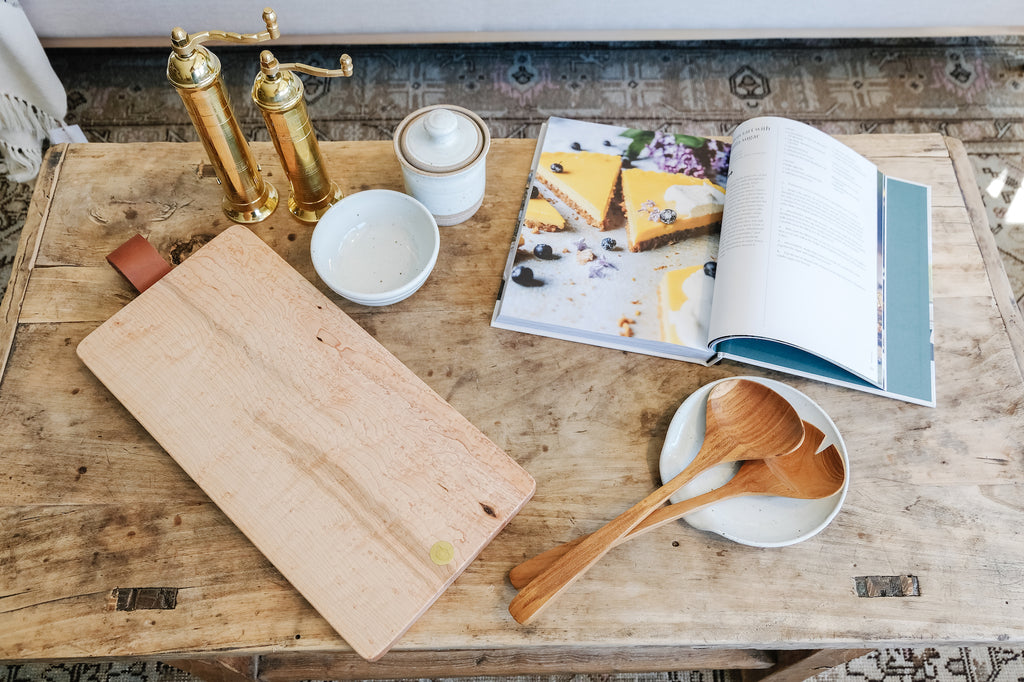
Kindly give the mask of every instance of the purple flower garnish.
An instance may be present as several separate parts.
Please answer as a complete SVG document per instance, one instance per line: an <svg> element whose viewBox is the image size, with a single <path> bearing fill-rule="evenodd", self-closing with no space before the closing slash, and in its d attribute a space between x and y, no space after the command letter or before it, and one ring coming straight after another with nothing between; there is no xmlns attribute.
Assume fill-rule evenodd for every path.
<svg viewBox="0 0 1024 682"><path fill-rule="evenodd" d="M617 270L617 266L603 258L598 258L590 265L589 276L591 278L604 278L609 274L608 270Z"/></svg>

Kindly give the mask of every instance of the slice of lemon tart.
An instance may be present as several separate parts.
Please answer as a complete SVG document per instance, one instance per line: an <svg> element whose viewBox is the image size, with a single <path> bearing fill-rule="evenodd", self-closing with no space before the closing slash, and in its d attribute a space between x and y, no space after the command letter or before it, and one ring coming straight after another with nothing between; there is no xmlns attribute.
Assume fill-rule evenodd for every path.
<svg viewBox="0 0 1024 682"><path fill-rule="evenodd" d="M707 321L710 315L711 296L713 291L713 279L707 275L703 264L669 270L662 276L657 289L658 311L661 341L696 348L707 348Z"/></svg>
<svg viewBox="0 0 1024 682"><path fill-rule="evenodd" d="M608 229L609 225L609 209L616 191L622 161L619 156L585 151L581 152L542 152L536 174L536 179L561 200L568 208L576 213L588 224L600 230Z"/></svg>
<svg viewBox="0 0 1024 682"><path fill-rule="evenodd" d="M532 233L562 231L565 227L565 220L557 210L546 200L542 198L530 198L528 202L524 218L524 224Z"/></svg>
<svg viewBox="0 0 1024 682"><path fill-rule="evenodd" d="M708 180L680 174L631 168L622 171L622 202L627 221L627 232L630 250L634 252L644 251L675 242L692 234L705 233L712 226L721 221L726 190Z"/></svg>

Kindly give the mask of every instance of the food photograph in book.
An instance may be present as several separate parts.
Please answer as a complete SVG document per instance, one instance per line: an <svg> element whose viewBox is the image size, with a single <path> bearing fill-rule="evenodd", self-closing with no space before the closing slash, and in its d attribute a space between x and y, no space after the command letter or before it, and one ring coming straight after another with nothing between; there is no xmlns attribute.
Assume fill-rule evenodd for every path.
<svg viewBox="0 0 1024 682"><path fill-rule="evenodd" d="M527 321L557 335L621 347L638 342L666 343L697 350L696 355L707 354L707 326L716 272L717 249L726 189L730 144L697 136L553 118L547 122L506 274L498 321Z"/></svg>

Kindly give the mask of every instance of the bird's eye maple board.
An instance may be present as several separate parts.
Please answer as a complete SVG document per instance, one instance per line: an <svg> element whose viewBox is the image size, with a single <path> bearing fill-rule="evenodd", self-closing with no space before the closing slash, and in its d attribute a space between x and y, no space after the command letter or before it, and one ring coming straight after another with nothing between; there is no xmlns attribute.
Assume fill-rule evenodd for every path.
<svg viewBox="0 0 1024 682"><path fill-rule="evenodd" d="M188 474L328 622L362 657L373 661L385 653L512 518L533 494L535 482L525 471L253 233L237 225L222 233L146 290L87 337L78 346L78 356Z"/></svg>

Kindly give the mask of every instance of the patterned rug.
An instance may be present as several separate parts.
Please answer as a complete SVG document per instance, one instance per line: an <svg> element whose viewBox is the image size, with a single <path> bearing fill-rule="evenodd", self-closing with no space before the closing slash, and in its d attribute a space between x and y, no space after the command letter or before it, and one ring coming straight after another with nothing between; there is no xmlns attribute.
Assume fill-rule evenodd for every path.
<svg viewBox="0 0 1024 682"><path fill-rule="evenodd" d="M915 649L882 649L811 678L815 682L1021 682L1024 678L1024 651L1017 649L974 647L947 647ZM163 663L150 661L130 663L99 662L93 663L61 663L18 665L0 665L0 682L200 682L196 678ZM703 670L666 673L586 675L523 676L503 678L489 677L440 679L435 682L741 682L740 672Z"/></svg>
<svg viewBox="0 0 1024 682"><path fill-rule="evenodd" d="M754 115L780 115L802 120L833 134L937 132L962 139L971 159L985 206L1019 304L1024 296L1024 82L1024 36L979 39L526 44L446 46L359 46L348 49L356 69L352 79L305 78L309 113L320 138L334 140L389 139L395 126L410 111L429 104L450 103L473 109L487 121L495 137L534 137L547 116L559 116L703 135L729 135L737 124ZM69 124L78 124L92 142L191 141L198 139L181 103L164 74L168 50L55 50L48 53L69 95ZM1024 649L978 648L883 649L819 675L820 680L1024 682ZM64 663L0 666L0 682L188 682L193 678L156 661L125 663ZM235 110L249 139L268 140L265 126L248 93L257 68L258 48L216 47ZM5 289L32 188L0 180L0 286ZM720 670L648 675L605 675L514 678L525 681L734 682L740 675ZM341 47L274 47L280 62L299 61L326 68L336 66Z"/></svg>

